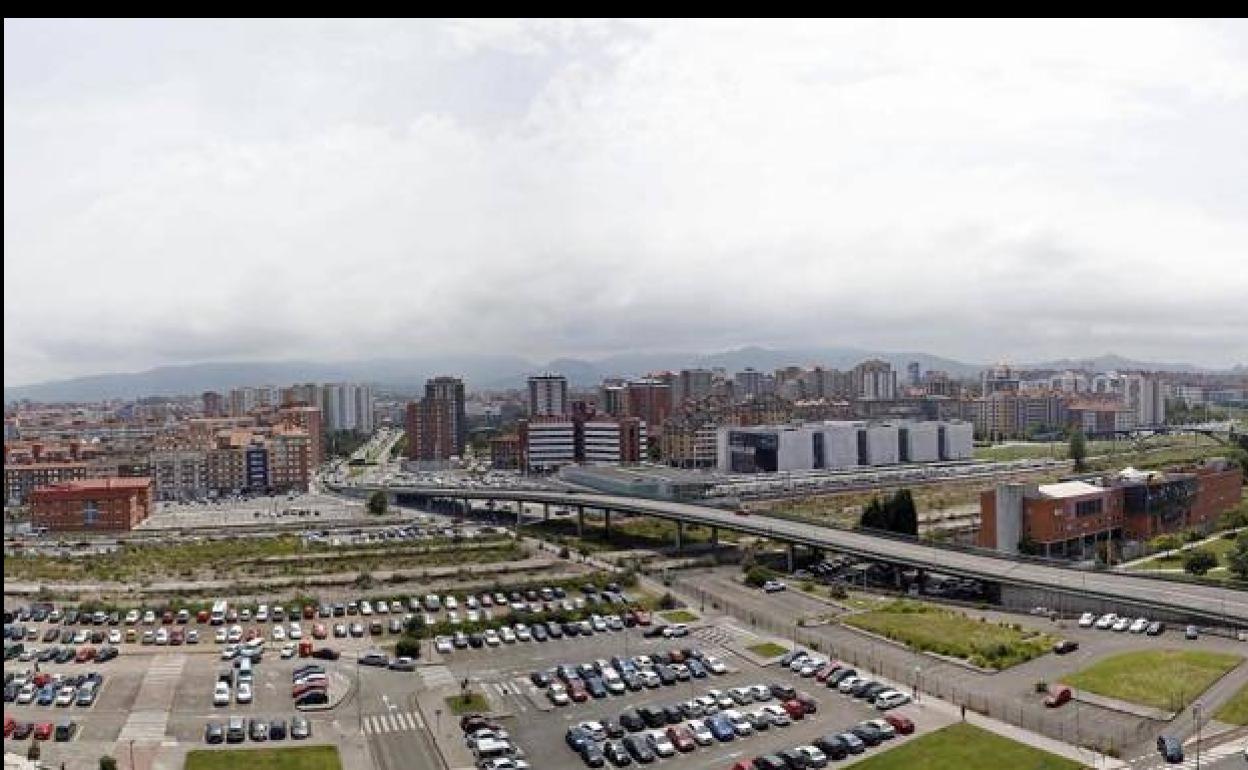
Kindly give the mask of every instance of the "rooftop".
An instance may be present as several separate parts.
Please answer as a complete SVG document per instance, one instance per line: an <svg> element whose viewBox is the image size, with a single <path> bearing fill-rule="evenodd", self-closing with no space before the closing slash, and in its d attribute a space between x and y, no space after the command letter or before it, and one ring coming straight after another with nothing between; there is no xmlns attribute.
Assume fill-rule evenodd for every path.
<svg viewBox="0 0 1248 770"><path fill-rule="evenodd" d="M1101 493L1105 491L1103 487L1098 486L1082 481L1069 481L1042 485L1038 487L1040 493L1049 498L1062 498L1075 497Z"/></svg>

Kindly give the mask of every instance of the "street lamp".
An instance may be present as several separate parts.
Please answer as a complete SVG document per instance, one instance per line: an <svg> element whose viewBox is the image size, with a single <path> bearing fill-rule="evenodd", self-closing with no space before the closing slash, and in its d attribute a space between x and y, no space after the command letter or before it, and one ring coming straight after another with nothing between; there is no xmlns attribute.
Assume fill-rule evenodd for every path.
<svg viewBox="0 0 1248 770"><path fill-rule="evenodd" d="M921 672L922 674L921 666L915 664L914 671L915 676L913 697L916 703L920 700L921 681Z"/></svg>
<svg viewBox="0 0 1248 770"><path fill-rule="evenodd" d="M1197 738L1196 743L1196 770L1199 770L1201 765L1201 713L1204 705L1199 701L1193 702L1193 713L1196 725Z"/></svg>

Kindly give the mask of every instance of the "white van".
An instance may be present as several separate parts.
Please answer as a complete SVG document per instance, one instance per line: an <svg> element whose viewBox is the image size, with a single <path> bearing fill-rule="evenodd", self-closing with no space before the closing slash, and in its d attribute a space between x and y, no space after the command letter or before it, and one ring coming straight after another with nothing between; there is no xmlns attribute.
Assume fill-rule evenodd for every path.
<svg viewBox="0 0 1248 770"><path fill-rule="evenodd" d="M424 601L425 609L429 612L438 612L441 608L441 602L439 596L435 594L430 594L425 597Z"/></svg>

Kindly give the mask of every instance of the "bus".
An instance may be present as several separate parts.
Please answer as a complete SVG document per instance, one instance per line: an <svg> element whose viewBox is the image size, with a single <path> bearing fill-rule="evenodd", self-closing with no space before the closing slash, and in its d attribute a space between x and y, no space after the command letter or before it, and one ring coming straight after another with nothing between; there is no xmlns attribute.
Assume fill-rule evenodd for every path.
<svg viewBox="0 0 1248 770"><path fill-rule="evenodd" d="M212 625L222 625L225 621L226 614L228 609L228 603L224 600L216 600L213 605L210 617L210 621Z"/></svg>

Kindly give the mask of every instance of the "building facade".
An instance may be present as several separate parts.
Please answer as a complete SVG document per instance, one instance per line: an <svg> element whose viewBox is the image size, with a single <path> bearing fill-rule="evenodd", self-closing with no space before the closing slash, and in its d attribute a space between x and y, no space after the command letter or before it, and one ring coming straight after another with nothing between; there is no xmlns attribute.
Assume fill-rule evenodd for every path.
<svg viewBox="0 0 1248 770"><path fill-rule="evenodd" d="M528 377L529 405L529 414L531 418L557 417L568 417L570 408L568 394L568 385L566 377L554 373Z"/></svg>
<svg viewBox="0 0 1248 770"><path fill-rule="evenodd" d="M822 423L720 428L717 433L716 467L724 473L765 473L782 471L843 470L861 467L891 465L901 462L929 462L968 459L972 456L972 425L962 422L917 422L875 423L855 421L827 421Z"/></svg>
<svg viewBox="0 0 1248 770"><path fill-rule="evenodd" d="M35 527L45 527L51 531L124 531L132 529L152 514L152 479L140 478L109 478L73 481L36 488L30 495L32 523Z"/></svg>

